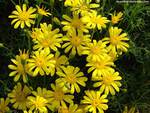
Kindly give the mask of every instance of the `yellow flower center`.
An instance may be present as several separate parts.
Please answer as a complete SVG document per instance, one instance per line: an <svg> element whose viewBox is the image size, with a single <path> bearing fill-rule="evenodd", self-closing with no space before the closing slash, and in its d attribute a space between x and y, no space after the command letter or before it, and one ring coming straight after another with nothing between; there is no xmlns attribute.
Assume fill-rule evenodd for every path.
<svg viewBox="0 0 150 113"><path fill-rule="evenodd" d="M101 61L100 62L96 62L95 65L96 68L100 69L104 69L105 67L105 63Z"/></svg>
<svg viewBox="0 0 150 113"><path fill-rule="evenodd" d="M89 9L86 4L82 4L79 9L83 11L87 11Z"/></svg>
<svg viewBox="0 0 150 113"><path fill-rule="evenodd" d="M66 81L72 84L75 83L76 83L77 80L75 79L77 79L75 75L69 75L66 77Z"/></svg>
<svg viewBox="0 0 150 113"><path fill-rule="evenodd" d="M47 39L43 39L45 40L41 40L43 41L41 42L44 47L49 47L49 40Z"/></svg>
<svg viewBox="0 0 150 113"><path fill-rule="evenodd" d="M109 85L114 81L113 78L114 77L108 76L103 76L103 82L105 85Z"/></svg>
<svg viewBox="0 0 150 113"><path fill-rule="evenodd" d="M80 29L82 27L80 26L84 26L83 25L82 21L78 18L74 19L72 21L72 25L75 29L76 28Z"/></svg>
<svg viewBox="0 0 150 113"><path fill-rule="evenodd" d="M54 98L59 101L63 100L64 94L64 93L60 88L58 91L57 89L54 93Z"/></svg>
<svg viewBox="0 0 150 113"><path fill-rule="evenodd" d="M45 107L45 106L47 102L47 100L45 98L38 96L36 98L35 104L36 108L38 108Z"/></svg>
<svg viewBox="0 0 150 113"><path fill-rule="evenodd" d="M113 16L112 19L112 23L114 24L118 23L119 19L117 16Z"/></svg>
<svg viewBox="0 0 150 113"><path fill-rule="evenodd" d="M36 64L38 67L42 67L44 64L44 58L39 58L36 60Z"/></svg>
<svg viewBox="0 0 150 113"><path fill-rule="evenodd" d="M91 48L91 52L94 54L98 54L100 52L100 48L97 46L95 46Z"/></svg>
<svg viewBox="0 0 150 113"><path fill-rule="evenodd" d="M116 37L110 37L110 40L111 44L116 45L121 41L119 40L118 36L114 36Z"/></svg>
<svg viewBox="0 0 150 113"><path fill-rule="evenodd" d="M21 92L16 93L15 97L17 102L22 102L26 101L26 96L24 92L23 91L19 91Z"/></svg>
<svg viewBox="0 0 150 113"><path fill-rule="evenodd" d="M81 41L80 37L72 37L71 40L72 45L74 45L76 47L80 45Z"/></svg>
<svg viewBox="0 0 150 113"><path fill-rule="evenodd" d="M98 99L93 99L92 104L93 107L97 107L100 103Z"/></svg>
<svg viewBox="0 0 150 113"><path fill-rule="evenodd" d="M39 42L41 43L43 47L50 47L53 43L54 45L55 40L54 37L53 39L51 34L48 34L48 36L44 36L46 37Z"/></svg>
<svg viewBox="0 0 150 113"><path fill-rule="evenodd" d="M24 11L19 14L19 18L21 21L25 21L29 19L30 16L28 12Z"/></svg>

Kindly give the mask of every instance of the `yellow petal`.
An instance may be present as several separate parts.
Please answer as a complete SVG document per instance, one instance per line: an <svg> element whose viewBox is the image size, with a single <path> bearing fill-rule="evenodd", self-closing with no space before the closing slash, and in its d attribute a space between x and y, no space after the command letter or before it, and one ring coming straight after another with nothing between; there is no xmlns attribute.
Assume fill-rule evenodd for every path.
<svg viewBox="0 0 150 113"><path fill-rule="evenodd" d="M21 22L19 21L15 23L17 24L14 25L14 27L16 30L19 26Z"/></svg>
<svg viewBox="0 0 150 113"><path fill-rule="evenodd" d="M20 19L15 19L13 20L12 20L11 24L13 24Z"/></svg>
<svg viewBox="0 0 150 113"><path fill-rule="evenodd" d="M23 12L22 11L20 6L18 5L16 5L16 8L19 13Z"/></svg>
<svg viewBox="0 0 150 113"><path fill-rule="evenodd" d="M26 8L26 4L23 4L23 11L26 11L27 7Z"/></svg>
<svg viewBox="0 0 150 113"><path fill-rule="evenodd" d="M21 23L21 27L23 30L24 26L24 21L22 21Z"/></svg>

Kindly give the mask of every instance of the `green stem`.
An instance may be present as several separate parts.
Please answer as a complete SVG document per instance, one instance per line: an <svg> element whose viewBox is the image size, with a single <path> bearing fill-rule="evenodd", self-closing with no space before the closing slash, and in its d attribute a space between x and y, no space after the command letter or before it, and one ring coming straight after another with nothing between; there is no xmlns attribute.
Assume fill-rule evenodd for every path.
<svg viewBox="0 0 150 113"><path fill-rule="evenodd" d="M93 29L93 31L91 37L91 41L93 38L94 34L96 30L97 29Z"/></svg>
<svg viewBox="0 0 150 113"><path fill-rule="evenodd" d="M44 88L46 84L46 76L48 75L45 75L44 78L44 85L43 83L44 87L43 85Z"/></svg>
<svg viewBox="0 0 150 113"><path fill-rule="evenodd" d="M42 21L43 16L42 15L38 15L37 22L36 28L37 27L38 27L40 23L41 19Z"/></svg>
<svg viewBox="0 0 150 113"><path fill-rule="evenodd" d="M53 14L54 6L54 1L51 2L51 0L50 1L50 6L51 6L50 10L51 14L52 14ZM53 16L54 15L51 15L51 23L53 26L53 20L52 22Z"/></svg>
<svg viewBox="0 0 150 113"><path fill-rule="evenodd" d="M10 1L15 5L17 4L12 0Z"/></svg>
<svg viewBox="0 0 150 113"><path fill-rule="evenodd" d="M28 38L28 46L30 52L31 50L31 43L30 38L31 37L27 36Z"/></svg>
<svg viewBox="0 0 150 113"><path fill-rule="evenodd" d="M106 1L107 0L103 0L102 8L102 12L103 16L104 14L103 11L104 13L104 9Z"/></svg>
<svg viewBox="0 0 150 113"><path fill-rule="evenodd" d="M31 41L29 31L30 30L26 29L24 31L28 39L28 49L30 53L31 50Z"/></svg>
<svg viewBox="0 0 150 113"><path fill-rule="evenodd" d="M9 52L10 56L15 57L15 56L11 50L12 49L7 48L9 47L4 46L3 48L7 50Z"/></svg>

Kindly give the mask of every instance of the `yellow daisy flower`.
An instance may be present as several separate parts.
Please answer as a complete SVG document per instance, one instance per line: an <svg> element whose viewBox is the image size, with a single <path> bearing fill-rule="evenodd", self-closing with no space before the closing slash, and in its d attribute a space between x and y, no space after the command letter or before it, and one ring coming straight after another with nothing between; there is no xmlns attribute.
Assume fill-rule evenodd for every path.
<svg viewBox="0 0 150 113"><path fill-rule="evenodd" d="M70 30L78 30L88 33L89 32L87 28L83 22L82 23L80 16L79 18L79 14L75 13L73 13L73 18L68 17L70 16L64 15L63 14L63 18L67 21L62 21L61 24L64 25L63 30L63 31L67 31L70 32Z"/></svg>
<svg viewBox="0 0 150 113"><path fill-rule="evenodd" d="M38 87L37 90L38 91L34 91L31 93L35 96L39 96L45 98L49 103L51 100L49 94L49 90L48 90L45 88Z"/></svg>
<svg viewBox="0 0 150 113"><path fill-rule="evenodd" d="M65 55L60 55L60 52L58 51L57 50L53 58L51 59L54 59L56 63L55 62L55 67L53 70L51 67L50 71L51 69L51 75L54 75L55 73L55 71L57 71L61 70L61 67L65 65L69 64L68 59Z"/></svg>
<svg viewBox="0 0 150 113"><path fill-rule="evenodd" d="M59 75L60 79L59 77L56 81L57 84L63 86L68 88L66 89L69 89L72 95L76 90L78 94L80 92L80 88L79 85L86 87L84 86L86 86L85 81L86 83L87 79L88 78L84 77L84 73L79 71L81 70L77 67L69 66L65 67L62 67L62 72L61 70L57 71L57 75Z"/></svg>
<svg viewBox="0 0 150 113"><path fill-rule="evenodd" d="M10 97L10 102L12 103L14 108L20 110L26 110L28 105L27 103L28 103L27 97L31 94L31 89L26 86L27 85L22 86L21 83L17 83L17 84L14 88L11 93L8 94L9 99Z"/></svg>
<svg viewBox="0 0 150 113"><path fill-rule="evenodd" d="M66 103L65 102L69 103L73 103L73 100L71 100L75 97L74 96L67 93L69 92L63 89L63 88L56 84L57 85L51 84L51 86L52 90L50 91L49 96L50 96L52 100L51 101L53 111L54 109L58 109L62 103Z"/></svg>
<svg viewBox="0 0 150 113"><path fill-rule="evenodd" d="M88 62L86 65L86 66L91 68L88 69L88 73L92 72L92 79L97 79L97 77L101 76L108 73L110 71L115 70L111 67L115 65L114 64L110 57L110 56L107 55L103 57L99 60L94 61L90 60Z"/></svg>
<svg viewBox="0 0 150 113"><path fill-rule="evenodd" d="M91 0L79 0L78 6L77 4L74 8L73 6L71 10L73 11L77 11L77 13L81 13L82 17L83 16L96 10L93 10L97 8L101 5L94 3L90 3L93 1Z"/></svg>
<svg viewBox="0 0 150 113"><path fill-rule="evenodd" d="M78 105L76 104L70 104L68 108L67 105L63 103L59 108L58 111L58 113L82 113L82 110L80 109L78 109Z"/></svg>
<svg viewBox="0 0 150 113"><path fill-rule="evenodd" d="M10 23L13 24L15 23L14 27L16 30L19 26L19 24L21 28L24 28L26 24L27 27L31 27L31 24L34 24L34 19L36 18L36 14L33 13L37 10L35 8L31 7L27 10L27 7L25 3L24 5L23 3L22 8L21 10L21 6L17 5L16 6L16 10L11 13L13 14L8 17L10 18L14 18L12 22Z"/></svg>
<svg viewBox="0 0 150 113"><path fill-rule="evenodd" d="M86 44L91 42L90 35L84 35L83 32L82 32L78 30L77 34L76 31L77 30L70 30L67 34L64 39L64 41L68 41L66 42L62 45L62 48L65 48L65 53L69 53L67 52L72 51L70 53L71 55L75 55L77 52L79 56L80 55L81 55L82 52L84 47Z"/></svg>
<svg viewBox="0 0 150 113"><path fill-rule="evenodd" d="M115 95L115 89L118 93L119 92L119 88L121 85L121 83L119 81L122 79L120 75L119 77L119 72L115 72L113 69L112 71L110 71L106 73L102 74L104 75L100 77L95 81L99 81L95 83L94 82L94 87L100 87L100 91L103 92L105 91L105 94L108 95L109 93L109 92L113 95Z"/></svg>
<svg viewBox="0 0 150 113"><path fill-rule="evenodd" d="M28 52L26 53L25 54L25 49L23 53L20 49L19 52L20 50L20 55L16 55L16 59L11 59L11 60L14 64L15 65L12 64L8 65L8 68L12 70L14 70L8 75L11 76L15 76L14 79L15 82L18 81L21 76L22 76L23 82L25 82L26 83L28 79L27 75L29 74L30 76L31 72L29 71L29 67L27 63L27 60L29 56Z"/></svg>
<svg viewBox="0 0 150 113"><path fill-rule="evenodd" d="M35 44L33 48L34 50L38 49L39 50L46 49L46 51L50 51L52 49L53 51L57 51L58 50L57 47L61 48L59 47L61 47L60 43L64 42L63 41L61 37L62 37L62 34L59 33L59 29L52 30L52 25L50 24L46 25L48 24L44 23L39 25L42 27L38 29L42 30L41 31L33 32L38 34L34 36L38 36L37 37L33 39L37 39L32 41L35 43Z"/></svg>
<svg viewBox="0 0 150 113"><path fill-rule="evenodd" d="M98 60L107 55L107 50L104 48L106 48L106 44L104 44L100 39L98 42L95 40L93 40L93 43L87 43L82 52L83 55L88 55L87 57L87 61L90 60L94 60L92 61Z"/></svg>
<svg viewBox="0 0 150 113"><path fill-rule="evenodd" d="M48 102L46 99L40 96L36 96L36 97L33 96L29 96L28 99L29 103L28 101L29 109L30 112L29 113L31 112L34 113L32 112L37 113L48 113L48 110L46 106Z"/></svg>
<svg viewBox="0 0 150 113"><path fill-rule="evenodd" d="M84 108L90 112L95 113L103 113L105 112L103 111L108 109L108 104L107 106L108 99L106 99L107 95L101 95L101 92L99 91L95 91L91 90L93 91L85 91L85 95L86 94L83 98L85 99L80 102L84 104L86 105L88 105Z"/></svg>
<svg viewBox="0 0 150 113"><path fill-rule="evenodd" d="M42 50L40 51L34 51L33 54L30 59L28 59L29 72L30 71L34 72L33 73L32 76L37 76L38 74L38 73L42 76L46 75L44 74L48 75L50 72L49 68L54 68L55 66L55 61L52 59L54 55L52 53L51 55L49 51Z"/></svg>
<svg viewBox="0 0 150 113"><path fill-rule="evenodd" d="M110 38L106 37L103 39L104 43L109 44L108 48L107 46L108 51L112 51L113 53L118 52L116 53L120 54L123 52L121 51L126 52L127 52L128 47L129 49L129 44L125 41L127 41L130 39L128 38L126 33L122 33L121 35L122 29L120 29L117 27L111 27L109 30L109 32Z"/></svg>
<svg viewBox="0 0 150 113"><path fill-rule="evenodd" d="M0 113L5 113L9 111L9 106L8 108L9 100L8 98L4 99L5 98L0 98Z"/></svg>
<svg viewBox="0 0 150 113"><path fill-rule="evenodd" d="M97 15L97 12L96 11L92 11L94 12L87 14L89 15L83 16L81 20L85 23L86 23L86 26L91 29L95 29L97 26L98 30L100 30L103 28L106 28L106 23L110 22L109 21L106 17L102 17L101 15Z"/></svg>
<svg viewBox="0 0 150 113"><path fill-rule="evenodd" d="M112 16L111 14L111 20L112 24L116 24L121 20L122 20L123 13L121 12L117 13L118 14L114 13Z"/></svg>
<svg viewBox="0 0 150 113"><path fill-rule="evenodd" d="M91 0L77 0L73 1L69 0L71 1L68 0L68 4L66 5L73 7L70 9L74 12L80 13L82 16L85 15L90 12L95 11L93 9L100 7L99 6L99 4L94 3L90 3L93 1Z"/></svg>
<svg viewBox="0 0 150 113"><path fill-rule="evenodd" d="M47 11L49 10L46 10L42 5L42 8L39 7L39 6L35 6L37 7L38 14L46 16L48 16L52 14Z"/></svg>

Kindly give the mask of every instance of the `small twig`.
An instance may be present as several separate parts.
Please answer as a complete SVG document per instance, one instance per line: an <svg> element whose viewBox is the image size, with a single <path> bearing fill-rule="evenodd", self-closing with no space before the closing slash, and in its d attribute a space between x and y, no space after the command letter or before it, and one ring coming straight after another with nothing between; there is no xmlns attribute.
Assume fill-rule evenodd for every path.
<svg viewBox="0 0 150 113"><path fill-rule="evenodd" d="M12 0L10 1L15 5L17 4Z"/></svg>

